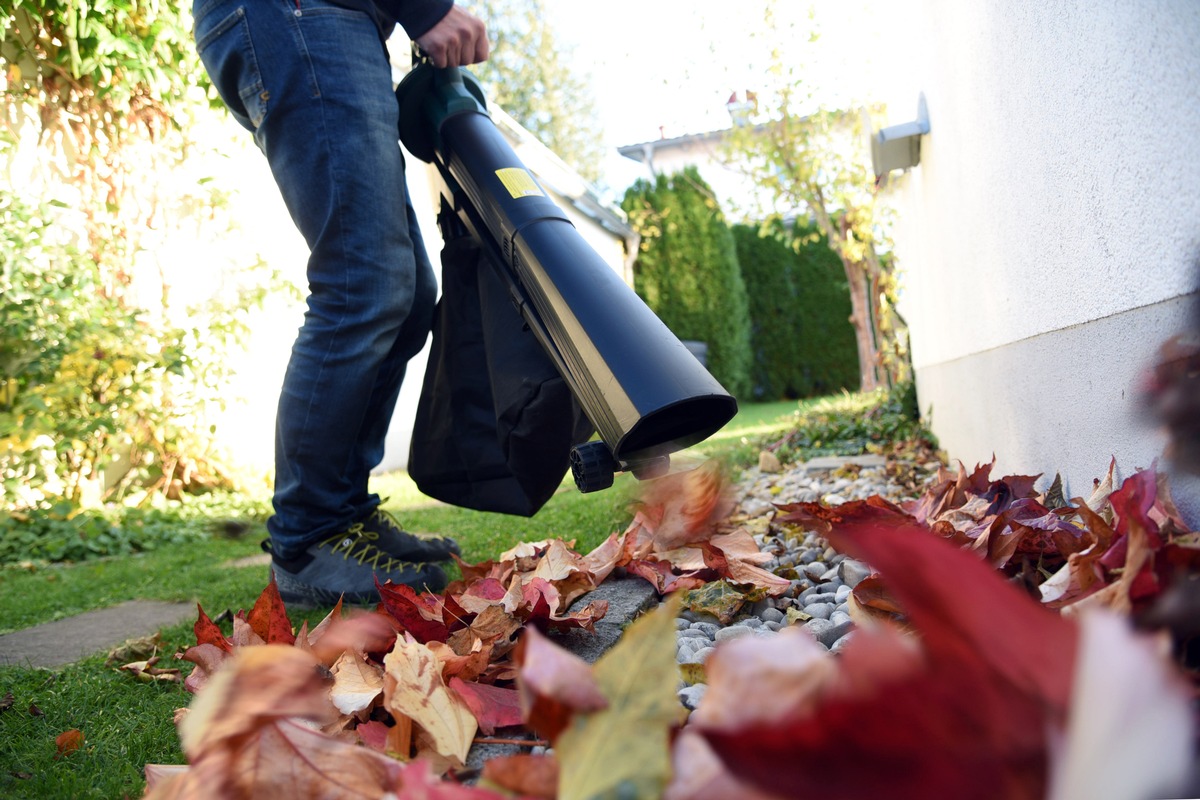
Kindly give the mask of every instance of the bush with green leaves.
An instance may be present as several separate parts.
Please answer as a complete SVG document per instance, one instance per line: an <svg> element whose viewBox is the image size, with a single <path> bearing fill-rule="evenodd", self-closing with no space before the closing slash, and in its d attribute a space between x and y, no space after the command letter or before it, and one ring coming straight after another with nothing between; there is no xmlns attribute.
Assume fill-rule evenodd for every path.
<svg viewBox="0 0 1200 800"><path fill-rule="evenodd" d="M855 333L849 320L851 305L842 263L815 228L797 222L787 234L778 223L762 228L736 224L732 230L750 307L753 397L758 401L817 396L856 386L860 378Z"/></svg>
<svg viewBox="0 0 1200 800"><path fill-rule="evenodd" d="M801 409L791 430L782 437L762 444L785 462L799 461L826 455L852 455L881 450L899 443L917 442L930 449L936 449L936 439L920 421L916 403L915 384L905 381L889 390L879 389L870 392L846 393L821 399Z"/></svg>
<svg viewBox="0 0 1200 800"><path fill-rule="evenodd" d="M252 267L227 284L239 287L186 310L168 301L170 279L154 250L174 232L198 225L219 233L220 188L204 181L180 181L177 169L198 148L191 136L193 113L216 100L191 42L191 18L187 5L116 0L80 4L69 0L15 0L0 10L0 168L17 177L0 199L0 478L4 483L4 509L52 508L59 498L79 505L88 487L149 499L153 494L212 488L228 477L215 456L205 412L220 405L229 370L229 349L246 331L245 314L281 283L277 278L266 280ZM118 463L124 480L113 487L110 473L100 485L100 472Z"/></svg>
<svg viewBox="0 0 1200 800"><path fill-rule="evenodd" d="M148 324L139 310L129 308L105 286L97 264L70 243L57 239L47 209L31 209L13 195L0 198L0 431L0 464L7 498L19 497L27 489L39 485L51 495L78 501L84 481L95 478L121 448L132 443L132 434L139 423L161 423L165 411L164 392L166 374L182 372L187 361L181 347L182 330ZM52 453L50 470L41 454Z"/></svg>
<svg viewBox="0 0 1200 800"><path fill-rule="evenodd" d="M11 565L72 562L151 551L167 545L192 543L215 535L240 536L251 526L260 525L269 514L270 504L263 498L225 492L215 492L191 498L185 503L160 504L148 508L126 507L115 505L81 511L69 501L60 501L33 514L20 513L0 515L0 566Z"/></svg>
<svg viewBox="0 0 1200 800"><path fill-rule="evenodd" d="M702 341L708 345L707 359L710 372L733 396L748 397L751 387L750 323L746 289L741 276L734 240L715 196L693 166L671 176L660 175L652 182L640 180L628 189L621 204L642 240L634 267L635 291L680 339Z"/></svg>

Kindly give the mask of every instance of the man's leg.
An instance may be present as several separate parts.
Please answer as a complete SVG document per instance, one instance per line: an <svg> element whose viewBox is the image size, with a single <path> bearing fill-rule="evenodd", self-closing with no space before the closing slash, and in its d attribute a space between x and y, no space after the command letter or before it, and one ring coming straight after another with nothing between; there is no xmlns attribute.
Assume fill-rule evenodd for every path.
<svg viewBox="0 0 1200 800"><path fill-rule="evenodd" d="M419 265L410 233L403 164L397 143L397 111L387 59L373 22L366 15L316 0L239 6L219 0L197 4L197 42L202 58L235 116L252 131L268 161L291 214L310 247L308 307L286 373L277 420L275 513L268 525L277 562L310 558L313 546L353 527L366 493L362 465L379 447L372 442L385 428L403 373L403 364L427 334L433 283L427 260ZM340 580L364 582L384 564L395 571L395 562L372 554L370 542L348 538L329 545L347 567ZM412 581L439 582L441 571L414 564ZM351 559L368 569L351 575ZM419 300L423 307L410 324L408 318Z"/></svg>

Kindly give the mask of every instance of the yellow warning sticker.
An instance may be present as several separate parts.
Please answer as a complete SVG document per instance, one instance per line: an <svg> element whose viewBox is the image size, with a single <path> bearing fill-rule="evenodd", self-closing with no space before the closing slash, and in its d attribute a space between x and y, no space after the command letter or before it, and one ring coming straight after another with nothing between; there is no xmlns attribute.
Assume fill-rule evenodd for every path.
<svg viewBox="0 0 1200 800"><path fill-rule="evenodd" d="M533 177L523 168L504 168L496 171L497 176L513 198L545 196Z"/></svg>

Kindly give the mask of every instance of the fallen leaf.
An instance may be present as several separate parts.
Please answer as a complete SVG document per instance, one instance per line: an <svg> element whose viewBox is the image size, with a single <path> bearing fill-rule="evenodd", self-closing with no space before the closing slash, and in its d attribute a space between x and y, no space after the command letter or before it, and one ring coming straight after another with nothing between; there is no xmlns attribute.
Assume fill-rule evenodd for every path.
<svg viewBox="0 0 1200 800"><path fill-rule="evenodd" d="M193 627L194 634L198 645L210 644L227 653L232 651L232 646L215 622L210 619L201 606L197 603L198 618Z"/></svg>
<svg viewBox="0 0 1200 800"><path fill-rule="evenodd" d="M295 647L277 644L239 649L194 698L188 713L178 722L180 737L191 768L154 786L147 798L220 797L226 798L348 796L377 797L400 788L398 761L329 736L311 726L333 715L323 670L313 655Z"/></svg>
<svg viewBox="0 0 1200 800"><path fill-rule="evenodd" d="M395 646L384 658L384 707L396 717L403 716L410 718L430 736L434 747L439 754L464 762L477 729L475 717L463 701L449 691L443 681L438 661L428 647L414 640L398 639Z"/></svg>
<svg viewBox="0 0 1200 800"><path fill-rule="evenodd" d="M608 701L597 683L590 666L581 658L555 645L533 627L526 629L514 653L514 659L518 665L517 682L523 716L534 732L554 743L574 714L596 711L607 707Z"/></svg>
<svg viewBox="0 0 1200 800"><path fill-rule="evenodd" d="M569 800L607 796L660 797L671 774L669 747L672 731L683 722L684 711L674 692L679 679L675 660L674 625L680 601L673 597L629 626L616 645L598 660L594 667L595 681L609 704L602 710L575 715L553 745L560 764L559 798Z"/></svg>
<svg viewBox="0 0 1200 800"><path fill-rule="evenodd" d="M377 720L370 720L356 726L354 730L365 745L379 752L386 752L389 729L387 725Z"/></svg>
<svg viewBox="0 0 1200 800"><path fill-rule="evenodd" d="M386 796L414 797L400 793L404 787L402 763L370 749L341 741L321 733L294 719L264 718L251 728L236 747L228 745L208 752L185 772L156 785L146 796L146 800L164 800L168 798L264 798L353 797L378 798Z"/></svg>
<svg viewBox="0 0 1200 800"><path fill-rule="evenodd" d="M376 582L383 608L400 623L403 629L419 642L439 641L445 642L450 633L450 629L443 617L444 604L442 598L429 593L419 593L406 584L380 584Z"/></svg>
<svg viewBox="0 0 1200 800"><path fill-rule="evenodd" d="M1192 692L1166 658L1161 641L1133 633L1127 620L1105 612L1082 614L1068 728L1061 745L1054 748L1048 797L1052 800L1175 797L1183 790L1193 762L1192 748L1194 725L1189 702Z"/></svg>
<svg viewBox="0 0 1200 800"><path fill-rule="evenodd" d="M161 657L155 656L147 660L128 663L117 668L132 675L135 679L145 682L163 681L168 682L181 682L182 678L179 669L173 668L159 668L155 666L159 661Z"/></svg>
<svg viewBox="0 0 1200 800"><path fill-rule="evenodd" d="M468 636L455 638L457 634L451 638L461 646L469 639L471 645L464 648L468 651L460 656L449 643L431 642L425 644L436 657L440 666L442 677L446 682L455 677L472 682L488 671L494 651L492 645L485 643L470 633L469 629L464 629Z"/></svg>
<svg viewBox="0 0 1200 800"><path fill-rule="evenodd" d="M401 775L404 788L394 796L396 800L513 800L509 795L498 793L485 788L469 786L441 780L437 776L429 763L421 760L417 760L402 767Z"/></svg>
<svg viewBox="0 0 1200 800"><path fill-rule="evenodd" d="M719 580L707 583L698 588L681 592L681 607L696 613L709 614L717 618L722 624L727 625L731 622L747 601L746 595L726 580Z"/></svg>
<svg viewBox="0 0 1200 800"><path fill-rule="evenodd" d="M555 800L559 775L558 761L554 757L525 754L518 754L501 758L491 759L484 763L481 778L483 783L496 786L524 797L542 800Z"/></svg>
<svg viewBox="0 0 1200 800"><path fill-rule="evenodd" d="M508 727L522 724L523 718L518 690L473 682L468 682L456 677L449 680L449 688L461 698L474 715L479 725L479 729L486 735L492 735L496 728Z"/></svg>
<svg viewBox="0 0 1200 800"><path fill-rule="evenodd" d="M79 729L72 729L59 734L55 739L56 747L56 751L55 758L61 758L79 749L82 745L84 741L84 735Z"/></svg>
<svg viewBox="0 0 1200 800"><path fill-rule="evenodd" d="M161 634L157 632L148 636L130 639L123 644L109 651L105 661L105 666L110 667L131 662L147 660L156 655L163 645Z"/></svg>
<svg viewBox="0 0 1200 800"><path fill-rule="evenodd" d="M191 768L187 765L146 764L144 768L144 774L146 781L146 791L149 792L169 780L185 773Z"/></svg>
<svg viewBox="0 0 1200 800"><path fill-rule="evenodd" d="M770 794L734 776L714 753L702 735L690 726L684 728L676 739L671 752L673 776L663 795L663 800L776 800L794 796Z"/></svg>
<svg viewBox="0 0 1200 800"><path fill-rule="evenodd" d="M882 508L845 509L829 534L832 545L876 568L920 635L920 645L885 628L860 630L839 657L839 671L812 708L809 697L795 713L771 712L767 722L700 729L730 772L764 790L782 795L821 792L848 798L888 796L893 798L964 797L1029 798L1042 796L1048 768L1048 732L1064 728L1078 632L1071 624L1039 606L975 556Z"/></svg>
<svg viewBox="0 0 1200 800"><path fill-rule="evenodd" d="M225 650L214 644L206 642L196 645L177 655L177 659L189 661L196 665L184 681L184 686L187 691L195 693L206 684L209 679L230 656L230 651Z"/></svg>
<svg viewBox="0 0 1200 800"><path fill-rule="evenodd" d="M815 706L815 701L835 679L838 671L837 663L824 646L818 643L804 627L783 628L773 637L741 637L719 644L705 665L709 688L692 718L695 723L724 727L735 727L749 721L759 722L776 720L786 715L809 714Z"/></svg>
<svg viewBox="0 0 1200 800"><path fill-rule="evenodd" d="M344 652L331 669L333 684L329 690L331 702L343 714L356 716L363 720L383 692L383 671L375 665L366 661L362 656L355 652Z"/></svg>
<svg viewBox="0 0 1200 800"><path fill-rule="evenodd" d="M2 699L0 699L0 712L8 711L15 703L15 696L10 692L6 692Z"/></svg>
<svg viewBox="0 0 1200 800"><path fill-rule="evenodd" d="M247 621L253 631L267 644L281 644L292 645L295 641L291 624L272 572L268 585L262 592L249 613Z"/></svg>
<svg viewBox="0 0 1200 800"><path fill-rule="evenodd" d="M184 752L192 763L213 749L225 746L251 732L266 719L289 717L323 720L332 717L335 712L329 699L326 680L315 658L303 650L282 645L265 645L240 649L209 679L206 686L196 696L178 727Z"/></svg>
<svg viewBox="0 0 1200 800"><path fill-rule="evenodd" d="M581 558L581 566L592 575L597 585L603 582L617 566L622 554L622 544L619 536L613 533L603 543Z"/></svg>

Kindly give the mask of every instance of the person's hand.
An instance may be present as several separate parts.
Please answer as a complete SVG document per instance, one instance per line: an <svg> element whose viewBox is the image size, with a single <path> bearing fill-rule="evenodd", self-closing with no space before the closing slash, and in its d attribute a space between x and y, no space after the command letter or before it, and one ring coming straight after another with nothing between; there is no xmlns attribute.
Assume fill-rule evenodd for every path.
<svg viewBox="0 0 1200 800"><path fill-rule="evenodd" d="M483 62L488 58L489 50L486 27L482 21L457 6L453 6L444 18L426 33L417 38L417 43L437 68L454 67Z"/></svg>

